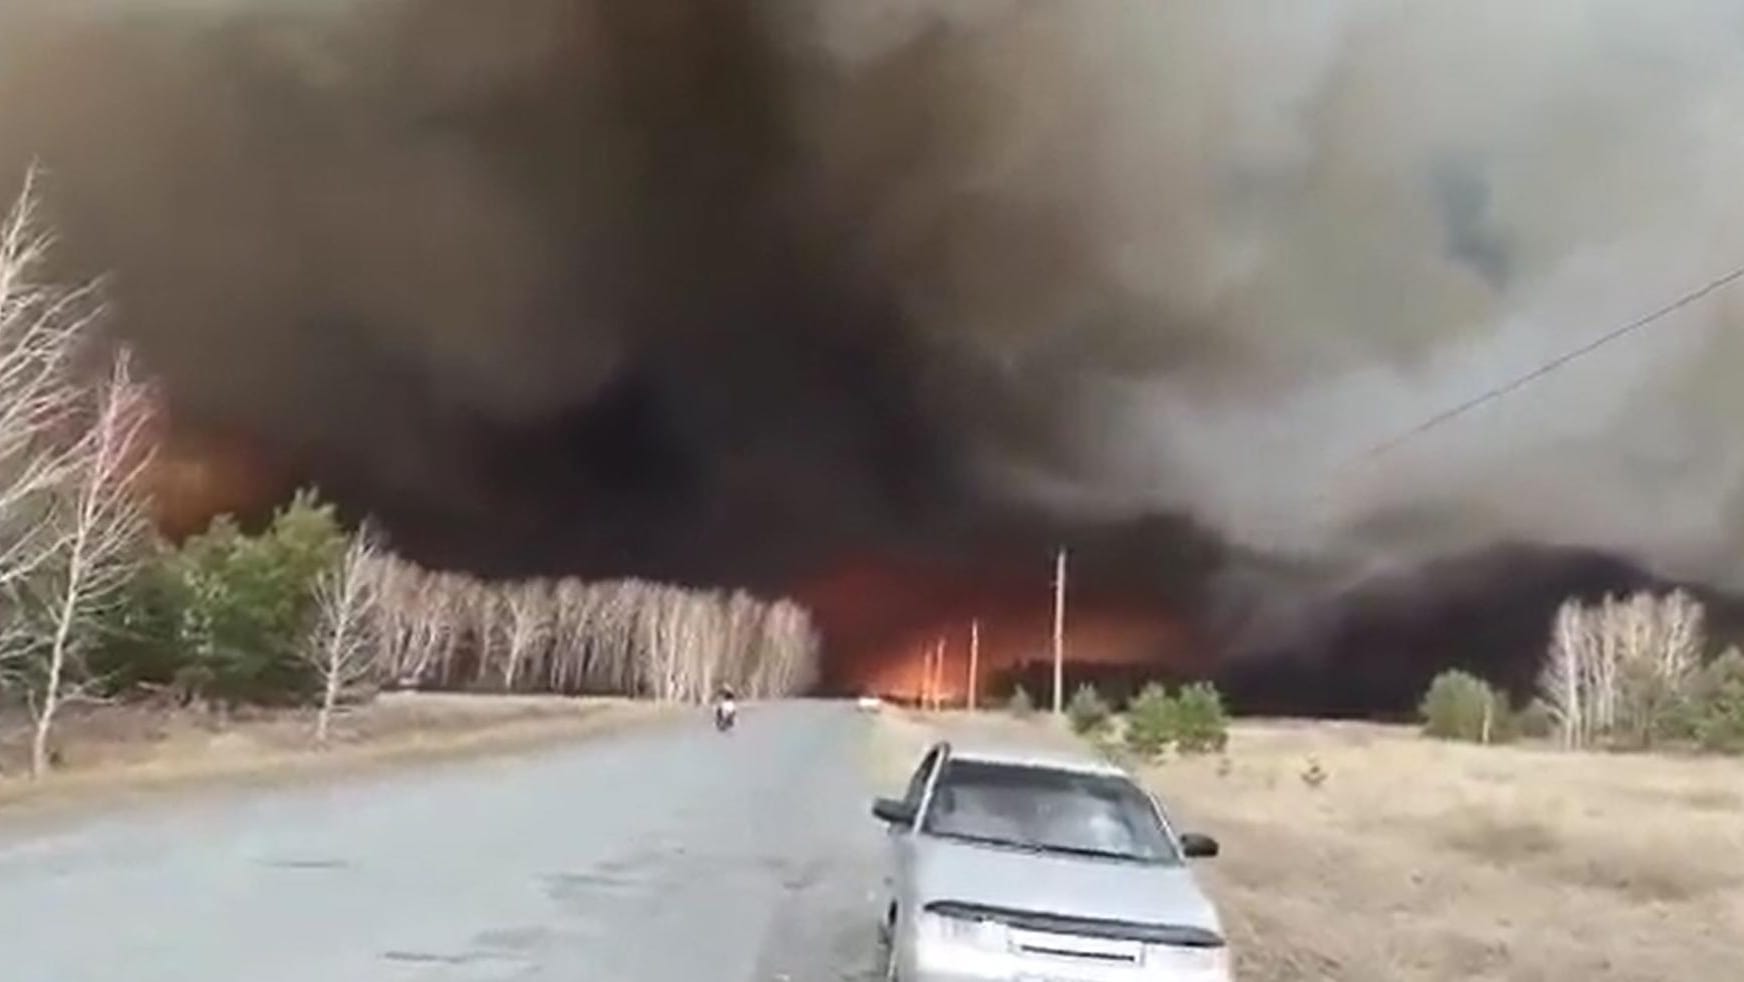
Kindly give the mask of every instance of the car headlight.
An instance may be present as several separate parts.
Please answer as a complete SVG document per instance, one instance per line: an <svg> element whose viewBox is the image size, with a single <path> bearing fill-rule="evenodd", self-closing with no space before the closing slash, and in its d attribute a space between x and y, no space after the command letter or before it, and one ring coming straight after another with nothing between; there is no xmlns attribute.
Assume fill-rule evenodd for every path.
<svg viewBox="0 0 1744 982"><path fill-rule="evenodd" d="M927 943L989 951L1005 951L1008 946L1008 930L1004 924L986 919L950 916L931 911L921 913L917 926L917 933L923 944Z"/></svg>
<svg viewBox="0 0 1744 982"><path fill-rule="evenodd" d="M1210 947L1155 944L1147 944L1145 951L1146 968L1171 979L1211 982L1228 982L1231 977L1229 950L1227 946Z"/></svg>

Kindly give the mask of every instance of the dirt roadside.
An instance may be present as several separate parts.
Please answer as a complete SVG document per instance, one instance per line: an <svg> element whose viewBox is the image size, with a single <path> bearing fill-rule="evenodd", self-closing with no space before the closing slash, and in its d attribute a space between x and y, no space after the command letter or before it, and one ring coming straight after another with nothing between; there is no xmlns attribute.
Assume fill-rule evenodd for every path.
<svg viewBox="0 0 1744 982"><path fill-rule="evenodd" d="M27 778L23 764L28 732L14 718L0 724L0 821L75 808L105 807L141 797L203 788L274 784L348 776L375 770L488 755L524 752L597 734L671 719L681 708L623 699L392 693L336 717L327 747L315 747L310 711L259 711L223 720L201 713L135 706L82 707L69 714L57 731L58 769L40 781Z"/></svg>

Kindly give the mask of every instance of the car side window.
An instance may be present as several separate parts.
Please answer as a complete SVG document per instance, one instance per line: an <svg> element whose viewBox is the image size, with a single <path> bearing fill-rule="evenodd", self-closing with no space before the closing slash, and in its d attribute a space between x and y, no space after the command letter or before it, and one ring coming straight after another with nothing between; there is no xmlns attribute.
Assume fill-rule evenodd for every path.
<svg viewBox="0 0 1744 982"><path fill-rule="evenodd" d="M929 776L939 757L940 752L938 748L934 746L925 756L912 776L907 788L904 799L908 804L918 807L922 799Z"/></svg>

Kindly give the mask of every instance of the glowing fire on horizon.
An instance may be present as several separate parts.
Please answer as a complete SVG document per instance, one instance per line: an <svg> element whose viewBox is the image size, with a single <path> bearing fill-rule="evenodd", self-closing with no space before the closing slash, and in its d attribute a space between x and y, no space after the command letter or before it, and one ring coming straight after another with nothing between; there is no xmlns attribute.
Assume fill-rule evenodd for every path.
<svg viewBox="0 0 1744 982"><path fill-rule="evenodd" d="M974 687L980 703L1005 694L998 688L1023 668L1052 662L1052 602L1045 569L1035 577L977 575L966 569L927 570L896 564L861 563L800 589L798 599L814 612L826 641L825 687L840 693L868 693L914 703L935 692L945 705L964 705L971 687L971 626L979 625ZM1074 666L1125 667L1152 666L1180 672L1201 670L1188 629L1162 611L1091 595L1067 604L1064 647L1068 695ZM1031 692L1040 703L1051 699L1051 693ZM934 661L942 645L943 660Z"/></svg>
<svg viewBox="0 0 1744 982"><path fill-rule="evenodd" d="M165 427L144 480L151 514L159 533L173 542L201 532L219 515L255 512L285 497L288 489L284 477L263 455L241 440L208 433L196 433L173 427Z"/></svg>

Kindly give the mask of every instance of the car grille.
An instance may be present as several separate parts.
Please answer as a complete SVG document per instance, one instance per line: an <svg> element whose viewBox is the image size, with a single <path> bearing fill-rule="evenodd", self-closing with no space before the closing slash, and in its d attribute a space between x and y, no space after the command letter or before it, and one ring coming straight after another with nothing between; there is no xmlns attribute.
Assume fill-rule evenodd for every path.
<svg viewBox="0 0 1744 982"><path fill-rule="evenodd" d="M1112 965L1137 965L1143 960L1143 946L1141 942L1105 939L1081 936L1033 932L1013 929L1011 940L1012 947L1020 954L1027 955L1092 961Z"/></svg>
<svg viewBox="0 0 1744 982"><path fill-rule="evenodd" d="M1225 946L1225 939L1217 933L1194 926L1069 916L953 901L937 901L927 905L927 910L949 917L1000 922L1013 930L1013 944L1035 953L1125 961L1127 951L1137 952L1142 944L1197 948L1217 948ZM1090 944L1091 940L1117 943L1106 947Z"/></svg>

